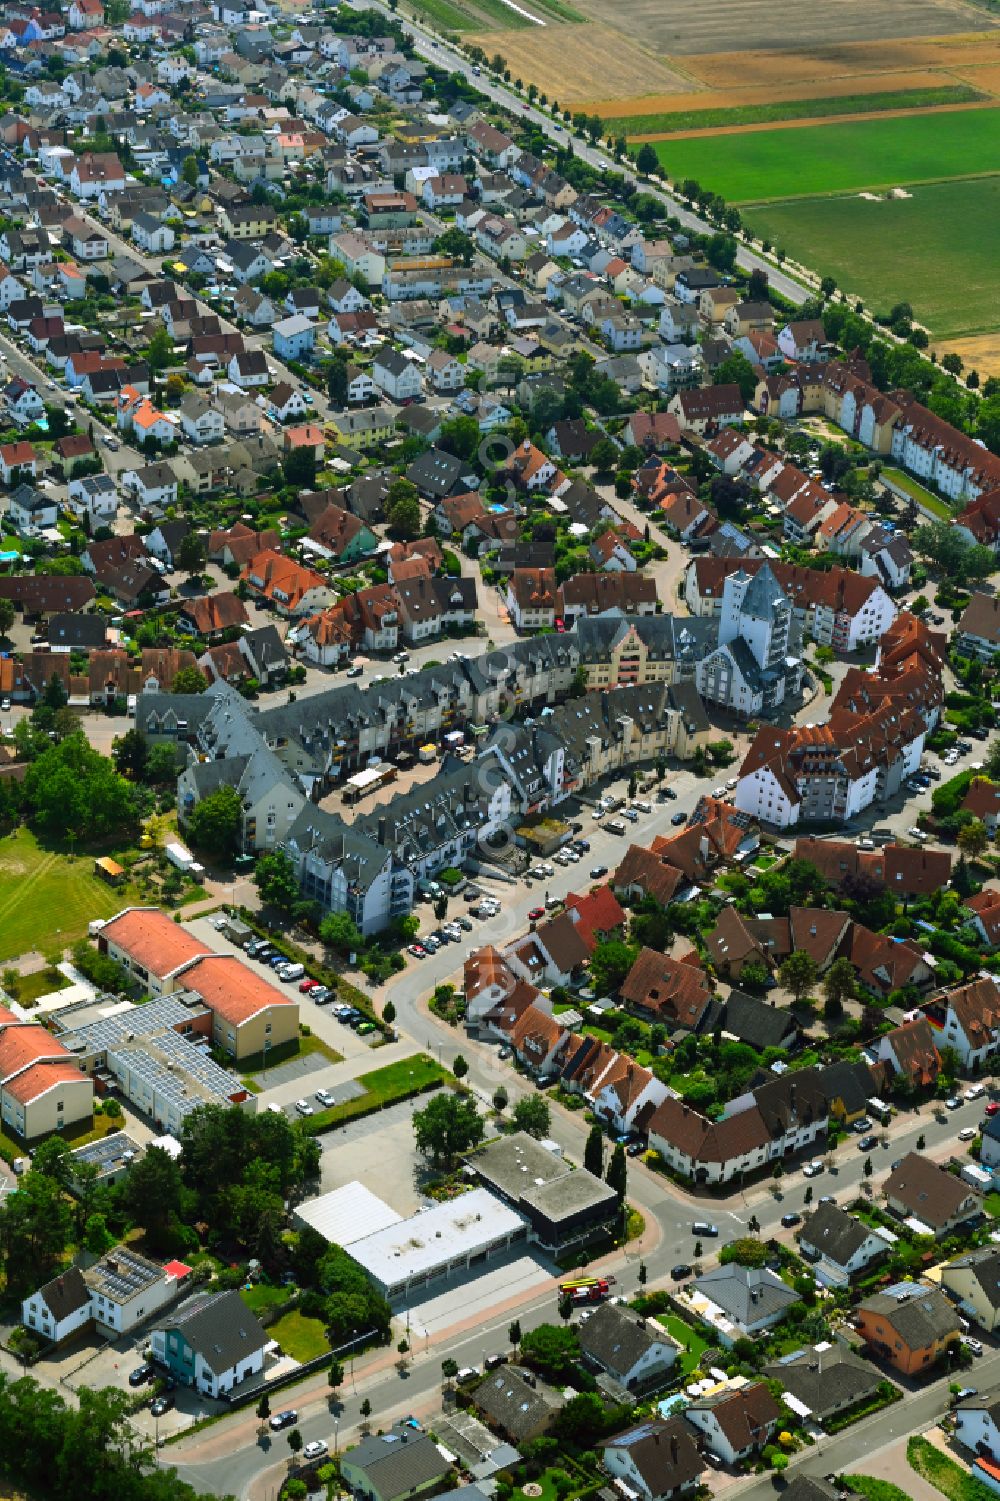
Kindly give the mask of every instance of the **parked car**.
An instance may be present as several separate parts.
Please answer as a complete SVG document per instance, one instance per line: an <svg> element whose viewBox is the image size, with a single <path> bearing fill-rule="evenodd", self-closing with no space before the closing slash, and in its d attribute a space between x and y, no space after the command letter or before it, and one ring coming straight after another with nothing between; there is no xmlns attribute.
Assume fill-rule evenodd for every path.
<svg viewBox="0 0 1000 1501"><path fill-rule="evenodd" d="M154 1376L154 1368L149 1362L145 1362L130 1372L128 1379L130 1387L138 1387L147 1383Z"/></svg>
<svg viewBox="0 0 1000 1501"><path fill-rule="evenodd" d="M602 864L592 867L589 873L592 880L599 880L608 874L608 867Z"/></svg>
<svg viewBox="0 0 1000 1501"><path fill-rule="evenodd" d="M310 1461L315 1460L324 1456L328 1453L328 1444L324 1439L309 1441L301 1450L304 1461Z"/></svg>
<svg viewBox="0 0 1000 1501"><path fill-rule="evenodd" d="M161 1394L152 1399L149 1408L150 1413L155 1417L160 1417L175 1406L175 1397L171 1394Z"/></svg>
<svg viewBox="0 0 1000 1501"><path fill-rule="evenodd" d="M270 1428L275 1431L279 1431L287 1427L292 1427L298 1422L298 1414L296 1409L288 1409L272 1415L270 1419Z"/></svg>
<svg viewBox="0 0 1000 1501"><path fill-rule="evenodd" d="M299 986L300 993L304 994L308 994L319 989L323 988L320 982L314 979L306 979L301 982Z"/></svg>
<svg viewBox="0 0 1000 1501"><path fill-rule="evenodd" d="M824 1170L824 1165L821 1159L815 1159L806 1164L803 1170L804 1176L811 1178L820 1175Z"/></svg>
<svg viewBox="0 0 1000 1501"><path fill-rule="evenodd" d="M963 1142L967 1142L972 1140L977 1136L977 1131L975 1127L970 1126L962 1128L958 1134L958 1139Z"/></svg>
<svg viewBox="0 0 1000 1501"><path fill-rule="evenodd" d="M951 1096L946 1099L945 1106L948 1111L954 1111L960 1108L961 1102L959 1098L955 1096Z"/></svg>
<svg viewBox="0 0 1000 1501"><path fill-rule="evenodd" d="M414 957L421 959L426 957L427 950L419 943L413 943L408 946L408 952Z"/></svg>
<svg viewBox="0 0 1000 1501"><path fill-rule="evenodd" d="M678 812L673 815L672 816L670 821L672 826L677 827L686 823L688 817L682 812Z"/></svg>
<svg viewBox="0 0 1000 1501"><path fill-rule="evenodd" d="M858 1145L858 1149L863 1152L869 1152L877 1146L877 1137L873 1135L866 1135L859 1140Z"/></svg>
<svg viewBox="0 0 1000 1501"><path fill-rule="evenodd" d="M781 1216L781 1225L786 1228L790 1228L800 1223L802 1216L796 1212L789 1212Z"/></svg>
<svg viewBox="0 0 1000 1501"><path fill-rule="evenodd" d="M545 909L542 905L529 910L528 914L529 920L536 921L545 916Z"/></svg>
<svg viewBox="0 0 1000 1501"><path fill-rule="evenodd" d="M681 1263L672 1267L671 1272L671 1277L676 1281L680 1281L690 1277L692 1274L692 1269L690 1265Z"/></svg>
<svg viewBox="0 0 1000 1501"><path fill-rule="evenodd" d="M317 1005L321 1006L329 1003L333 998L335 992L326 986L321 986L310 993L310 999Z"/></svg>
<svg viewBox="0 0 1000 1501"><path fill-rule="evenodd" d="M322 1088L315 1091L315 1097L318 1103L324 1108L331 1108L335 1103L334 1098L330 1092Z"/></svg>
<svg viewBox="0 0 1000 1501"><path fill-rule="evenodd" d="M300 1099L295 1104L295 1109L298 1114L302 1116L310 1116L313 1112L312 1107L308 1101L304 1099Z"/></svg>

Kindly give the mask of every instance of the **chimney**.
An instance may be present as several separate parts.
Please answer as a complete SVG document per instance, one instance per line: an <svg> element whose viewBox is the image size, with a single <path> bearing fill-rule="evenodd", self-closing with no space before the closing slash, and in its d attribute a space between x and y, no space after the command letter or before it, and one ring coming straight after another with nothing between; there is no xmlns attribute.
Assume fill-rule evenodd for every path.
<svg viewBox="0 0 1000 1501"><path fill-rule="evenodd" d="M378 830L377 836L379 844L384 844L386 839L387 823L387 819L383 816L378 819L377 831Z"/></svg>

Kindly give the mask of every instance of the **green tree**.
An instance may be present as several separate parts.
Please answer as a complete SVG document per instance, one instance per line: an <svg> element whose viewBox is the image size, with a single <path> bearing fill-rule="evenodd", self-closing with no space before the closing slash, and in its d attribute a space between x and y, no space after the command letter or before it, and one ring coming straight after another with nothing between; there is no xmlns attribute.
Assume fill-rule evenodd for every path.
<svg viewBox="0 0 1000 1501"><path fill-rule="evenodd" d="M648 141L641 146L636 158L637 171L645 176L656 175L659 170L659 159L655 149Z"/></svg>
<svg viewBox="0 0 1000 1501"><path fill-rule="evenodd" d="M206 691L208 684L207 678L200 668L196 666L189 666L181 668L176 674L170 691L175 694L200 694Z"/></svg>
<svg viewBox="0 0 1000 1501"><path fill-rule="evenodd" d="M427 1106L413 1114L413 1126L417 1147L422 1155L430 1157L435 1166L450 1168L458 1155L468 1151L482 1141L485 1127L473 1100L442 1089L432 1097Z"/></svg>
<svg viewBox="0 0 1000 1501"><path fill-rule="evenodd" d="M637 947L619 940L612 940L598 945L590 961L591 983L599 996L609 995L619 990L637 956Z"/></svg>
<svg viewBox="0 0 1000 1501"><path fill-rule="evenodd" d="M184 159L181 170L181 177L184 183L191 187L198 187L199 169L197 159L193 154L189 154Z"/></svg>
<svg viewBox="0 0 1000 1501"><path fill-rule="evenodd" d="M191 576L202 574L207 556L206 540L200 532L192 528L182 539L177 551L177 567Z"/></svg>
<svg viewBox="0 0 1000 1501"><path fill-rule="evenodd" d="M161 1148L154 1145L149 1147L115 1188L116 1200L127 1217L146 1231L152 1247L159 1249L164 1248L168 1230L180 1220L183 1200L183 1185L180 1170L175 1160Z"/></svg>
<svg viewBox="0 0 1000 1501"><path fill-rule="evenodd" d="M778 972L779 984L791 993L796 1002L801 1001L812 989L818 976L818 966L809 954L802 950L793 950L782 963Z"/></svg>
<svg viewBox="0 0 1000 1501"><path fill-rule="evenodd" d="M117 772L112 761L91 748L82 733L74 733L41 753L28 769L23 784L23 801L34 826L46 837L63 838L70 834L77 839L89 841L121 834L136 827L139 808L135 788Z"/></svg>
<svg viewBox="0 0 1000 1501"><path fill-rule="evenodd" d="M455 1078L460 1081L468 1074L469 1068L469 1064L463 1055L457 1054L453 1062L452 1069Z"/></svg>
<svg viewBox="0 0 1000 1501"><path fill-rule="evenodd" d="M585 1144L583 1164L585 1169L597 1177L603 1177L604 1155L604 1134L602 1128L596 1124L591 1127Z"/></svg>
<svg viewBox="0 0 1000 1501"><path fill-rule="evenodd" d="M285 481L288 485L300 490L314 488L316 483L317 463L315 452L311 447L304 446L291 450L282 461L282 469Z"/></svg>
<svg viewBox="0 0 1000 1501"><path fill-rule="evenodd" d="M347 912L330 913L320 924L320 937L327 946L342 954L359 951L364 945L364 938L354 921Z"/></svg>
<svg viewBox="0 0 1000 1501"><path fill-rule="evenodd" d="M172 744L158 743L149 747L144 769L143 780L151 786L158 786L175 780L178 772L176 747Z"/></svg>
<svg viewBox="0 0 1000 1501"><path fill-rule="evenodd" d="M229 858L238 852L242 842L243 810L239 795L233 787L222 786L199 801L187 816L185 828L191 842L199 849L221 859Z"/></svg>
<svg viewBox="0 0 1000 1501"><path fill-rule="evenodd" d="M520 1346L522 1335L521 1326L519 1321L515 1319L510 1324L508 1328L508 1340L512 1347L516 1349Z"/></svg>
<svg viewBox="0 0 1000 1501"><path fill-rule="evenodd" d="M842 957L834 961L823 980L823 992L827 1001L839 1002L841 1006L855 995L856 987L855 969L848 958Z"/></svg>
<svg viewBox="0 0 1000 1501"><path fill-rule="evenodd" d="M458 1373L459 1367L457 1361L450 1357L446 1357L441 1363L442 1375L444 1379L446 1386L449 1390L453 1387L454 1380Z"/></svg>
<svg viewBox="0 0 1000 1501"><path fill-rule="evenodd" d="M959 829L957 836L957 844L962 853L968 857L974 859L983 854L988 846L988 838L985 826L981 820L974 818Z"/></svg>
<svg viewBox="0 0 1000 1501"><path fill-rule="evenodd" d="M0 636L6 637L13 626L16 618L14 606L11 600L5 598L0 600Z"/></svg>
<svg viewBox="0 0 1000 1501"><path fill-rule="evenodd" d="M18 1180L17 1191L7 1195L0 1210L0 1252L5 1268L8 1293L19 1295L38 1286L52 1275L68 1246L73 1228L71 1208L61 1185L51 1176L31 1170Z"/></svg>
<svg viewBox="0 0 1000 1501"><path fill-rule="evenodd" d="M758 380L758 374L745 355L735 349L729 356L716 367L713 379L714 385L733 384L739 386L744 402L749 402L755 392Z"/></svg>
<svg viewBox="0 0 1000 1501"><path fill-rule="evenodd" d="M616 466L619 451L615 444L608 437L601 437L594 445L590 454L590 462L598 472L607 474L613 471Z"/></svg>
<svg viewBox="0 0 1000 1501"><path fill-rule="evenodd" d="M548 1379L558 1384L563 1384L575 1374L575 1366L580 1354L577 1330L571 1326L564 1327L545 1323L521 1334L520 1351L523 1361Z"/></svg>
<svg viewBox="0 0 1000 1501"><path fill-rule="evenodd" d="M523 1096L515 1105L512 1112L512 1120L517 1129L524 1132L537 1139L546 1136L550 1128L551 1111L548 1102L541 1094Z"/></svg>
<svg viewBox="0 0 1000 1501"><path fill-rule="evenodd" d="M616 1193L620 1203L624 1202L627 1186L627 1162L624 1145L618 1142L614 1148L608 1166L606 1176L606 1182Z"/></svg>
<svg viewBox="0 0 1000 1501"><path fill-rule="evenodd" d="M334 1355L330 1361L328 1368L328 1383L334 1395L342 1385L345 1377L345 1368L342 1362Z"/></svg>
<svg viewBox="0 0 1000 1501"><path fill-rule="evenodd" d="M400 477L390 485L383 507L389 529L396 538L409 541L420 534L421 516L418 494L415 486L409 481Z"/></svg>
<svg viewBox="0 0 1000 1501"><path fill-rule="evenodd" d="M391 1027L395 1021L397 1015L395 1006L391 999L385 1002L382 1013L382 1018L386 1025Z"/></svg>
<svg viewBox="0 0 1000 1501"><path fill-rule="evenodd" d="M112 758L119 773L132 781L143 781L149 753L149 746L144 735L135 728L130 728L124 735L115 738L112 743Z"/></svg>
<svg viewBox="0 0 1000 1501"><path fill-rule="evenodd" d="M497 1113L502 1114L506 1109L509 1102L509 1097L507 1089L502 1083L496 1089L493 1094L492 1099L493 1108Z"/></svg>
<svg viewBox="0 0 1000 1501"><path fill-rule="evenodd" d="M154 374L160 373L170 365L174 358L173 341L165 326L161 322L154 330L149 340L146 351L146 360Z"/></svg>
<svg viewBox="0 0 1000 1501"><path fill-rule="evenodd" d="M284 850L279 849L259 855L255 866L253 879L263 903L276 907L279 911L290 913L299 898L299 885L294 863Z"/></svg>
<svg viewBox="0 0 1000 1501"><path fill-rule="evenodd" d="M750 1268L759 1268L765 1265L769 1253L765 1244L760 1240L745 1236L728 1243L721 1248L718 1258L721 1264L733 1263Z"/></svg>
<svg viewBox="0 0 1000 1501"><path fill-rule="evenodd" d="M452 225L438 236L434 243L435 253L448 256L466 266L471 265L475 255L475 245L469 235Z"/></svg>
<svg viewBox="0 0 1000 1501"><path fill-rule="evenodd" d="M288 1446L293 1455L298 1455L302 1450L304 1443L302 1435L299 1429L296 1427L289 1430L287 1436Z"/></svg>

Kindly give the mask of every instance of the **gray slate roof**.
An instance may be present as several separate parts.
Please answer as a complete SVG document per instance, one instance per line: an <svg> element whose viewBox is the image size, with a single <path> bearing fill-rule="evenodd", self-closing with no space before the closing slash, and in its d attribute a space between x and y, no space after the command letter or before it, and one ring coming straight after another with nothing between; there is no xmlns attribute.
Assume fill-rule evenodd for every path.
<svg viewBox="0 0 1000 1501"><path fill-rule="evenodd" d="M194 1299L167 1322L166 1327L177 1329L194 1351L200 1354L208 1367L217 1377L232 1369L241 1358L271 1343L270 1337L236 1291L227 1291Z"/></svg>
<svg viewBox="0 0 1000 1501"><path fill-rule="evenodd" d="M732 1320L745 1327L767 1318L779 1317L798 1301L798 1295L768 1268L745 1268L733 1262L706 1272L693 1283L698 1291L718 1305Z"/></svg>

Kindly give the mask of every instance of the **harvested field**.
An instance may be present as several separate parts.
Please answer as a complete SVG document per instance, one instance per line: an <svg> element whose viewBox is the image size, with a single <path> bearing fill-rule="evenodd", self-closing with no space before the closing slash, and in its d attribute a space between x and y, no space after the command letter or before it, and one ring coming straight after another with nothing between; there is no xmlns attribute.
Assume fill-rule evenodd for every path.
<svg viewBox="0 0 1000 1501"><path fill-rule="evenodd" d="M1000 220L1000 176L913 187L909 198L873 200L856 196L798 200L748 209L745 216L754 230L821 274L831 274L850 295L859 295L872 310L884 311L901 298L912 303L916 318L930 329L942 349L961 353L970 365L974 362L958 341L962 336L981 335L1000 327L1000 284L996 276L996 227ZM999 336L990 333L987 343L996 350ZM975 363L979 369L986 369L980 354Z"/></svg>
<svg viewBox="0 0 1000 1501"><path fill-rule="evenodd" d="M882 188L992 173L1000 160L1000 108L961 109L847 123L752 130L723 135L703 135L661 142L655 147L672 179L691 177L735 204Z"/></svg>
<svg viewBox="0 0 1000 1501"><path fill-rule="evenodd" d="M975 369L984 377L989 375L1000 376L1000 332L988 333L938 341L933 346L938 356L951 352L957 354L963 359L967 370Z"/></svg>
<svg viewBox="0 0 1000 1501"><path fill-rule="evenodd" d="M764 126L789 121L814 123L834 117L862 118L870 114L890 115L987 102L987 96L969 85L951 84L940 87L861 94L847 94L837 97L749 103L734 107L665 112L649 115L628 115L607 119L609 133L624 133L631 142L654 141L665 137L702 131L728 131L757 125Z"/></svg>
<svg viewBox="0 0 1000 1501"><path fill-rule="evenodd" d="M500 51L515 76L534 83L562 105L576 107L594 97L627 99L639 90L656 89L659 94L690 91L691 82L636 44L609 26L590 24L583 25L549 24L508 33L491 32L466 36L464 40L481 45L490 56ZM525 9L531 9L530 0L526 0Z"/></svg>
<svg viewBox="0 0 1000 1501"><path fill-rule="evenodd" d="M848 78L878 73L884 77L893 73L927 68L960 70L972 66L1000 63L1000 34L995 30L988 36L966 24L954 33L926 39L889 39L878 49L876 69L871 46L861 41L834 42L802 48L798 44L802 39L796 34L794 51L756 49L740 52L706 53L685 57L685 68L710 90L740 90L756 87L778 89L788 98L788 84L818 83L839 77ZM991 26L995 24L982 14L980 18Z"/></svg>
<svg viewBox="0 0 1000 1501"><path fill-rule="evenodd" d="M641 128L634 117L652 117L668 113L731 109L769 103L776 99L773 83L766 86L712 90L704 89L680 94L646 95L625 101L607 100L590 106L589 110L632 131ZM928 68L886 75L881 72L811 81L790 81L781 89L781 101L808 101L895 91L923 90L940 87L955 82L952 76ZM987 94L1000 93L1000 67L996 79L987 78L981 84L970 75L977 70L969 70L969 78L960 80Z"/></svg>
<svg viewBox="0 0 1000 1501"><path fill-rule="evenodd" d="M1000 28L1000 21L963 0L885 0L877 7L868 0L840 0L834 9L818 0L797 6L792 20L785 5L754 0L717 0L709 8L700 0L675 0L667 7L659 0L633 0L629 6L614 12L616 26L626 35L642 37L652 52L686 57L710 53L741 53L751 37L758 52L838 51L834 38L848 37L855 46L880 40L896 45L900 38L934 37L958 33L986 32ZM595 21L606 21L609 15L603 0L576 0L577 6Z"/></svg>

